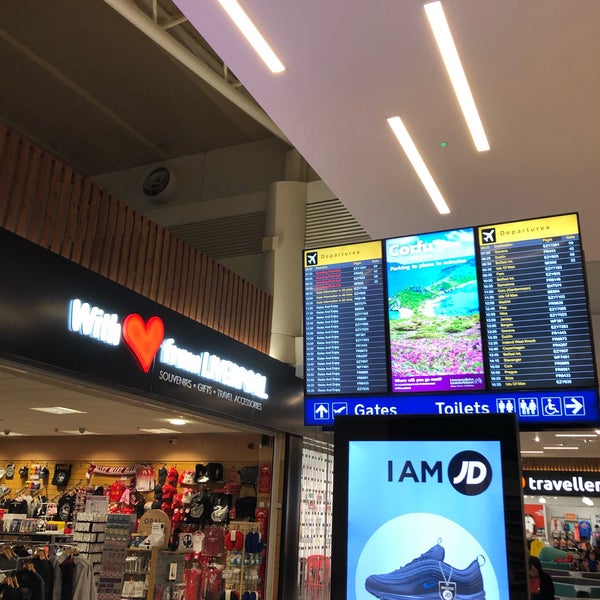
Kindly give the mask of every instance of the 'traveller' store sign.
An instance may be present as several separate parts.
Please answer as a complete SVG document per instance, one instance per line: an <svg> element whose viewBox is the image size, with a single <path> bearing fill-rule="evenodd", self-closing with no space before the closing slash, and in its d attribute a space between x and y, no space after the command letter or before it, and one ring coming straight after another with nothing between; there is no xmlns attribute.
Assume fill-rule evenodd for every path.
<svg viewBox="0 0 600 600"><path fill-rule="evenodd" d="M600 473L573 471L543 471L523 471L523 488L524 494L531 495L551 494L557 496L578 496L585 495L589 496L600 495Z"/></svg>

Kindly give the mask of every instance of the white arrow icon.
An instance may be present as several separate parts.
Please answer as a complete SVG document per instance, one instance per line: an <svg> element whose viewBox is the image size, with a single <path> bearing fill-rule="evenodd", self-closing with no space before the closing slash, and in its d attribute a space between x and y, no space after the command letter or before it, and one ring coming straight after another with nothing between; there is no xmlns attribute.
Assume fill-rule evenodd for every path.
<svg viewBox="0 0 600 600"><path fill-rule="evenodd" d="M565 405L565 412L568 410L570 414L575 415L579 413L584 406L583 402L580 401L581 397L571 397L569 398L565 398L564 403L565 401L564 407Z"/></svg>
<svg viewBox="0 0 600 600"><path fill-rule="evenodd" d="M323 404L319 404L315 409L315 414L317 418L322 419L327 418L329 414L329 410L327 405Z"/></svg>

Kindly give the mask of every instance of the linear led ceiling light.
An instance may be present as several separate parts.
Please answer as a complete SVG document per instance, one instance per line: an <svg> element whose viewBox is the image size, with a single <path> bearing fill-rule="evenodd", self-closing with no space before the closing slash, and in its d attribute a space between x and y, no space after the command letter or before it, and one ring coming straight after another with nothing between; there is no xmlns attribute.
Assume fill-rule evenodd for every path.
<svg viewBox="0 0 600 600"><path fill-rule="evenodd" d="M35 410L38 411L52 414L56 415L75 414L86 414L85 411L82 411L65 407L57 406L52 407L31 407L31 410Z"/></svg>
<svg viewBox="0 0 600 600"><path fill-rule="evenodd" d="M437 185L434 180L404 124L399 116L395 116L387 119L388 123L395 135L420 179L440 214L449 214L450 210Z"/></svg>
<svg viewBox="0 0 600 600"><path fill-rule="evenodd" d="M459 56L440 0L423 5L453 87L476 148L479 152L488 151L490 147L480 118Z"/></svg>
<svg viewBox="0 0 600 600"><path fill-rule="evenodd" d="M274 73L279 73L285 70L285 67L253 23L244 10L236 0L217 0L241 32L270 70Z"/></svg>

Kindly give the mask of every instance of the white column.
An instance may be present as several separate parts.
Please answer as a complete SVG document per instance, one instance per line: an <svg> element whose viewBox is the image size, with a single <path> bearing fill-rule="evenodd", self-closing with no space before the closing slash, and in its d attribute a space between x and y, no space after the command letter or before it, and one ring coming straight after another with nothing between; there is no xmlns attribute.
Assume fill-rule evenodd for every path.
<svg viewBox="0 0 600 600"><path fill-rule="evenodd" d="M270 187L268 200L263 248L265 252L264 287L274 295L270 355L279 360L294 365L301 361L301 356L297 357L297 347L303 347L295 341L302 337L302 252L305 234L305 213L307 193L307 184L303 182L289 181L274 182Z"/></svg>

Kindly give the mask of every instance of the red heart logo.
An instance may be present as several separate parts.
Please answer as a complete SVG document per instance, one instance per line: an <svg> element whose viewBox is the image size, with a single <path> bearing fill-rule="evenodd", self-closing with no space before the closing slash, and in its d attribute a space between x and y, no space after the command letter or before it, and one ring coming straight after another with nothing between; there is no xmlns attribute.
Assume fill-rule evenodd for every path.
<svg viewBox="0 0 600 600"><path fill-rule="evenodd" d="M151 317L146 324L139 314L130 314L124 319L122 327L122 335L125 342L134 355L143 371L147 373L151 366L155 355L163 341L164 337L164 325L161 319L156 316Z"/></svg>

